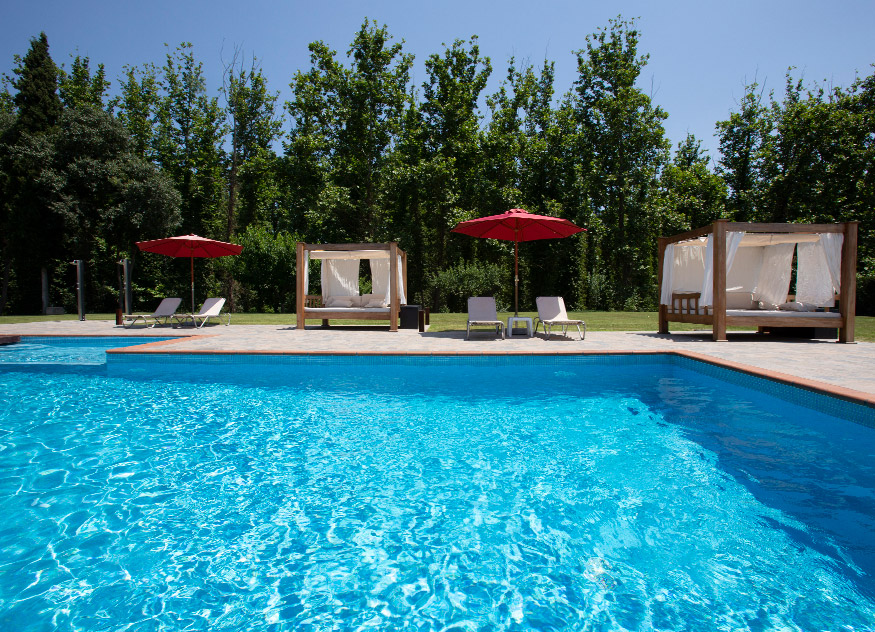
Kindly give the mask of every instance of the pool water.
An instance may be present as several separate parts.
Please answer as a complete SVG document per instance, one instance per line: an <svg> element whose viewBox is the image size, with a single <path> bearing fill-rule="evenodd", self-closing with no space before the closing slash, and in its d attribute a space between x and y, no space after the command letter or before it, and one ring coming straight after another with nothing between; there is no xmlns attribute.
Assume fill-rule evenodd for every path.
<svg viewBox="0 0 875 632"><path fill-rule="evenodd" d="M19 630L696 630L872 630L875 608L875 429L661 361L502 360L401 361L366 359L222 362L211 359L180 364L145 360L112 362L105 373L0 372L0 629Z"/></svg>
<svg viewBox="0 0 875 632"><path fill-rule="evenodd" d="M105 351L111 349L151 343L171 339L170 337L148 337L144 336L130 337L69 337L25 336L20 343L0 346L0 365L19 364L26 363L92 365L105 364Z"/></svg>

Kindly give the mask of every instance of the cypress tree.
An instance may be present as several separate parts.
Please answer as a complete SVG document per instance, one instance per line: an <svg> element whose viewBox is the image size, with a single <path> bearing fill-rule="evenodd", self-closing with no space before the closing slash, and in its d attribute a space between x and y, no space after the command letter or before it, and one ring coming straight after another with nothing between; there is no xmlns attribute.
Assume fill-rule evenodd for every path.
<svg viewBox="0 0 875 632"><path fill-rule="evenodd" d="M32 38L30 49L14 72L19 76L13 83L17 93L14 98L18 116L16 127L19 132L39 133L47 131L56 125L62 113L62 105L58 92L58 69L49 54L49 47L46 34L42 31L39 38Z"/></svg>

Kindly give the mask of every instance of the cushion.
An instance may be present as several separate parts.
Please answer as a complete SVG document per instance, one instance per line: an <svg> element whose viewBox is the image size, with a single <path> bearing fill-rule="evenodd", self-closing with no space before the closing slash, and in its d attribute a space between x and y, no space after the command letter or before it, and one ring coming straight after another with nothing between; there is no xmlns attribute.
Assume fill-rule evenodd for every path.
<svg viewBox="0 0 875 632"><path fill-rule="evenodd" d="M814 307L808 306L803 303L793 301L784 303L778 306L778 310L789 311L803 312L808 311L814 311Z"/></svg>
<svg viewBox="0 0 875 632"><path fill-rule="evenodd" d="M361 307L370 308L381 308L388 307L384 297L382 295L370 294L365 294L361 296L362 300Z"/></svg>
<svg viewBox="0 0 875 632"><path fill-rule="evenodd" d="M754 307L753 302L753 296L751 292L734 292L726 291L726 309L751 309Z"/></svg>
<svg viewBox="0 0 875 632"><path fill-rule="evenodd" d="M345 307L347 308L352 306L352 297L328 297L325 302L325 307Z"/></svg>
<svg viewBox="0 0 875 632"><path fill-rule="evenodd" d="M351 302L351 307L362 307L365 302L365 296L354 296L350 297Z"/></svg>

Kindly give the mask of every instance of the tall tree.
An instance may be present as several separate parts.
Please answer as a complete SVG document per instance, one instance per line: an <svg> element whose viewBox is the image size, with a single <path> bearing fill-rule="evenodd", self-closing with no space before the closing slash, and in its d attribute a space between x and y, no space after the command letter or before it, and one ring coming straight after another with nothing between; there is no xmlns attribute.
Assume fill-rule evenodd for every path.
<svg viewBox="0 0 875 632"><path fill-rule="evenodd" d="M386 187L385 167L389 158L389 151L398 138L405 106L408 101L407 87L412 56L404 54L402 43L394 43L386 28L365 20L346 54L352 62L348 68L335 58L336 53L320 41L310 44L312 68L306 73L297 73L292 84L294 98L286 106L293 119L293 127L288 154L308 185L315 187L315 204L320 214L309 223L331 241L367 241L386 238L388 215L381 199Z"/></svg>
<svg viewBox="0 0 875 632"><path fill-rule="evenodd" d="M161 168L171 177L182 197L182 231L220 237L225 235L226 208L224 203L223 153L222 149L223 125L223 113L216 97L208 97L202 64L195 59L191 43L182 43L173 53L168 53L159 80L161 91L156 107L155 157Z"/></svg>
<svg viewBox="0 0 875 632"><path fill-rule="evenodd" d="M72 62L70 73L66 72L63 68L59 69L59 94L65 108L78 108L84 106L103 108L105 99L111 83L106 79L104 65L100 63L92 76L89 58L77 55Z"/></svg>
<svg viewBox="0 0 875 632"><path fill-rule="evenodd" d="M737 221L756 221L761 218L760 203L763 188L762 173L763 146L771 131L772 125L768 110L763 104L763 93L756 82L746 87L738 112L733 112L728 120L718 122L716 126L718 134L721 157L718 163L718 172L724 179L729 190L729 197L727 205L729 217Z"/></svg>
<svg viewBox="0 0 875 632"><path fill-rule="evenodd" d="M428 232L427 253L430 259L425 263L431 271L443 270L460 255L458 240L452 249L449 238L451 228L459 221L477 216L478 204L483 188L482 176L480 115L478 101L492 70L490 58L480 56L477 37L473 35L468 42L457 40L445 48L443 55L433 54L425 62L427 78L423 85L424 100L420 109L423 124L425 158L420 167L423 186L424 227ZM440 307L441 296L434 292L429 302L436 307ZM476 248L471 239L461 247Z"/></svg>
<svg viewBox="0 0 875 632"><path fill-rule="evenodd" d="M58 94L58 69L49 53L49 46L46 34L42 32L38 38L33 38L28 52L23 59L16 57L17 67L13 70L17 77L13 82L13 86L17 91L13 99L17 111L16 132L44 133L55 126L62 112L62 104Z"/></svg>
<svg viewBox="0 0 875 632"><path fill-rule="evenodd" d="M19 309L34 313L38 312L42 303L40 289L40 271L46 274L53 259L59 255L63 236L63 225L55 209L61 184L58 175L51 167L52 144L50 137L61 115L62 106L58 93L58 69L50 55L47 37L43 33L32 39L27 54L22 58L16 56L17 65L12 86L17 91L12 100L15 108L15 121L3 139L3 170L7 175L5 181L3 221L4 255L7 259L3 266L3 287L8 286L11 269L10 261L15 261L19 288Z"/></svg>
<svg viewBox="0 0 875 632"><path fill-rule="evenodd" d="M701 142L689 133L683 142L679 143L673 160L662 172L660 180L661 197L659 203L660 214L658 231L659 235L670 235L706 225L724 216L726 211L727 188L722 178L712 172L709 166L710 160L707 154L701 147Z"/></svg>
<svg viewBox="0 0 875 632"><path fill-rule="evenodd" d="M649 57L638 53L640 35L633 22L619 19L610 21L610 26L586 37L586 49L577 52L579 76L575 83L575 106L583 141L591 145L592 165L587 177L587 192L601 223L596 236L604 271L617 293L613 307L635 307L652 302L655 295L653 276L655 268L655 233L652 219L658 173L667 159L669 145L665 138L662 122L668 115L635 85Z"/></svg>
<svg viewBox="0 0 875 632"><path fill-rule="evenodd" d="M226 238L230 239L239 227L244 228L255 221L261 223L269 220L268 211L276 200L276 189L271 183L276 177L269 172L278 168L272 146L281 132L281 120L275 110L278 93L269 93L267 82L254 57L249 68L245 68L243 56L236 50L233 58L225 68L225 84L223 88L226 99L226 109L231 135L228 159L228 185Z"/></svg>
<svg viewBox="0 0 875 632"><path fill-rule="evenodd" d="M151 161L156 160L155 123L160 90L158 83L157 70L153 65L149 64L139 68L125 66L125 79L121 83L121 93L111 102L111 107L117 110L117 117L123 123L131 138L133 151L140 157Z"/></svg>

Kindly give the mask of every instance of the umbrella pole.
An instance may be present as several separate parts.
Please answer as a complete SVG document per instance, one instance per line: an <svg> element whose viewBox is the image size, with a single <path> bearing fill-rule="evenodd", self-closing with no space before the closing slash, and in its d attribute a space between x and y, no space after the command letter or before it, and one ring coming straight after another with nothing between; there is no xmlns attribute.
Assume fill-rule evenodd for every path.
<svg viewBox="0 0 875 632"><path fill-rule="evenodd" d="M195 308L194 293L194 275L193 260L193 256L190 256L191 281L191 296L192 314L198 313Z"/></svg>
<svg viewBox="0 0 875 632"><path fill-rule="evenodd" d="M519 281L518 272L518 241L515 241L515 263L514 270L515 292L515 317L519 316L518 315L518 279Z"/></svg>

